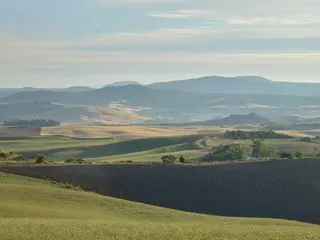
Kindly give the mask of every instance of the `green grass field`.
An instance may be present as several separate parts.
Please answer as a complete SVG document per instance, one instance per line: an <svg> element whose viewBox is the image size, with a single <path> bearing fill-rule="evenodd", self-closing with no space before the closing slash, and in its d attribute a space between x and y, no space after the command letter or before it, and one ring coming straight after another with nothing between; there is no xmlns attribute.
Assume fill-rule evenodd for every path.
<svg viewBox="0 0 320 240"><path fill-rule="evenodd" d="M117 141L110 139L75 139L67 137L63 137L41 136L36 137L28 137L13 139L0 140L1 151L6 152L11 152L9 151L18 152L33 152L48 151L56 149L67 148L77 148L84 147L99 146L109 144Z"/></svg>
<svg viewBox="0 0 320 240"><path fill-rule="evenodd" d="M170 239L174 240L179 239L217 239L244 240L259 239L318 240L320 235L320 226L290 221L266 219L228 218L188 213L145 205L107 197L92 193L68 189L63 185L8 174L0 173L0 240L39 240L63 239L74 240L125 239Z"/></svg>
<svg viewBox="0 0 320 240"><path fill-rule="evenodd" d="M192 136L168 137L147 138L122 140L102 139L83 139L83 140L64 137L51 137L45 136L25 138L20 139L0 140L1 151L6 152L18 152L27 156L31 155L35 152L46 156L48 160L62 162L71 157L81 158L89 161L100 162L103 160L109 160L114 157L113 161L117 161L115 158L144 156L149 155L147 162L148 161L160 161L160 157L156 159L152 156L175 152L181 152L188 151L191 155L197 155L196 151L204 148L199 141L205 136L194 135ZM195 150L195 154L190 152Z"/></svg>
<svg viewBox="0 0 320 240"><path fill-rule="evenodd" d="M29 156L36 152L37 153L46 156L48 160L56 162L63 162L69 158L81 158L90 162L121 162L125 161L140 162L160 162L163 155L168 154L173 154L178 156L182 155L191 161L199 159L199 157L206 155L211 149L216 147L223 143L240 143L249 149L252 144L252 140L241 140L221 139L217 137L204 135L195 135L191 136L160 137L116 140L110 139L76 139L65 137L42 136L34 137L27 137L14 139L0 140L0 151L7 152L17 152L21 153L25 156ZM311 153L316 149L320 149L320 143L315 140L309 143L300 141L297 139L269 139L264 142L276 148L280 151L285 151Z"/></svg>

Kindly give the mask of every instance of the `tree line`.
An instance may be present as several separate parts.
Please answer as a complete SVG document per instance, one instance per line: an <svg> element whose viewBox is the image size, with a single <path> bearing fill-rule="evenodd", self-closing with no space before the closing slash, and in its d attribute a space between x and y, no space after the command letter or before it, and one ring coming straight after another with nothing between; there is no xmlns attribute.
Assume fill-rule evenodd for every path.
<svg viewBox="0 0 320 240"><path fill-rule="evenodd" d="M286 151L282 151L274 147L264 143L264 141L260 140L253 140L251 146L247 146L240 144L236 144L222 145L210 152L201 159L202 162L228 161L242 160L249 159L247 160L272 159L291 159L312 158L320 158L320 154L316 149L311 153L306 153L298 151L294 152Z"/></svg>
<svg viewBox="0 0 320 240"><path fill-rule="evenodd" d="M34 163L38 164L42 164L46 162L46 157L42 155L39 155L35 153L29 156L30 157L25 157L21 154L16 152L9 152L7 153L0 151L0 161L7 162L21 162L26 161L30 162L31 161Z"/></svg>
<svg viewBox="0 0 320 240"><path fill-rule="evenodd" d="M35 119L33 120L9 120L4 122L3 125L6 126L18 126L35 127L43 127L60 126L61 124L61 123L57 121L49 119L50 120L40 119Z"/></svg>
<svg viewBox="0 0 320 240"><path fill-rule="evenodd" d="M235 140L240 139L289 139L293 137L283 134L277 133L273 131L248 131L234 130L230 131L228 130L221 136L222 138L235 139Z"/></svg>

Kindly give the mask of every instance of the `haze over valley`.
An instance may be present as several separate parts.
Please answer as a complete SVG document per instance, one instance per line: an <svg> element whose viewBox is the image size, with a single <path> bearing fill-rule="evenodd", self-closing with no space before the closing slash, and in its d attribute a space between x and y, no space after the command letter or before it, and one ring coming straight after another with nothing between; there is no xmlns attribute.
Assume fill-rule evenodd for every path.
<svg viewBox="0 0 320 240"><path fill-rule="evenodd" d="M290 240L320 240L320 0L314 0L109 0L12 0L0 2L0 240Z"/></svg>
<svg viewBox="0 0 320 240"><path fill-rule="evenodd" d="M285 117L292 116L303 118L317 118L320 112L320 94L318 90L320 84L312 83L303 83L273 82L262 77L246 76L232 78L222 77L208 77L170 82L161 82L149 85L142 85L135 82L117 82L98 89L77 86L65 89L38 89L34 88L0 89L0 106L1 112L0 121L19 119L55 119L64 124L76 124L80 123L95 124L178 123L209 120L222 118L235 114L245 114L255 113L262 116L278 119L279 123L286 123Z"/></svg>

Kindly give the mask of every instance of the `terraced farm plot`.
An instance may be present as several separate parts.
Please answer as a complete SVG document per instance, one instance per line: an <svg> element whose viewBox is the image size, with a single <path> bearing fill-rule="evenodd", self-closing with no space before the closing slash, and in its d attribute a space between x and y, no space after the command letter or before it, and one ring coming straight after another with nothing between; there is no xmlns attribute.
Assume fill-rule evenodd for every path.
<svg viewBox="0 0 320 240"><path fill-rule="evenodd" d="M59 185L44 181L0 173L0 240L54 240L58 239L79 240L129 239L136 240L159 239L174 240L179 239L192 240L196 239L235 240L259 239L266 240L274 239L291 240L317 240L320 233L320 228L314 225L296 222L280 220L264 219L229 218L194 214L125 201L102 196L94 193L64 189L65 185Z"/></svg>

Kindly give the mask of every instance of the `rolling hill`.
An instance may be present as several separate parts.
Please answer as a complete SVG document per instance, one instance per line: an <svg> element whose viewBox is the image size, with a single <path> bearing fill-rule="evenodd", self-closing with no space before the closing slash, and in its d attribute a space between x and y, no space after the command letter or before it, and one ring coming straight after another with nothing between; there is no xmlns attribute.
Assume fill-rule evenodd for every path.
<svg viewBox="0 0 320 240"><path fill-rule="evenodd" d="M139 109L128 108L120 104L110 104L103 107L99 107L79 105L68 105L49 102L26 102L22 103L16 103L0 104L0 121L19 119L29 120L36 119L54 119L65 124L72 124L76 123L89 124L127 124L140 123L148 120L151 118L139 115Z"/></svg>
<svg viewBox="0 0 320 240"><path fill-rule="evenodd" d="M167 90L157 90L137 85L128 85L124 86L106 87L100 89L88 91L80 92L45 91L21 92L16 93L5 98L0 99L1 102L11 103L14 102L45 102L43 101L55 102L64 104L95 105L100 105L115 102L126 102L137 105L148 106L168 106L168 105L176 102L181 104L184 102L188 102L188 98L192 96L194 101L196 97L200 99L209 98L210 96L199 94L185 93L177 91Z"/></svg>
<svg viewBox="0 0 320 240"><path fill-rule="evenodd" d="M247 115L240 115L242 114L236 115L231 115L227 117L219 119L216 119L204 121L199 121L190 123L186 123L183 125L208 126L215 126L224 125L228 126L243 125L255 125L276 124L285 124L286 122L285 120L278 118L279 119L265 117L258 115L254 113L251 113Z"/></svg>
<svg viewBox="0 0 320 240"><path fill-rule="evenodd" d="M128 165L118 164L112 165L44 166L33 167L29 166L0 166L0 171L24 175L32 177L49 179L63 183L69 183L87 190L114 197L185 211L226 216L276 218L295 220L320 224L320 218L318 211L320 204L320 180L319 176L320 164L319 159L302 159L298 160L290 160L258 162L230 163L210 165L188 166L175 165L169 166L158 164L154 165L138 164Z"/></svg>
<svg viewBox="0 0 320 240"><path fill-rule="evenodd" d="M67 239L72 240L105 239L158 240L172 240L181 239L190 240L199 239L232 240L259 239L263 240L272 239L295 240L316 240L320 233L319 227L309 224L282 220L264 219L229 218L188 213L141 204L103 196L88 192L81 191L68 185L39 180L7 174L0 172L0 240L28 240L32 239L45 240Z"/></svg>

